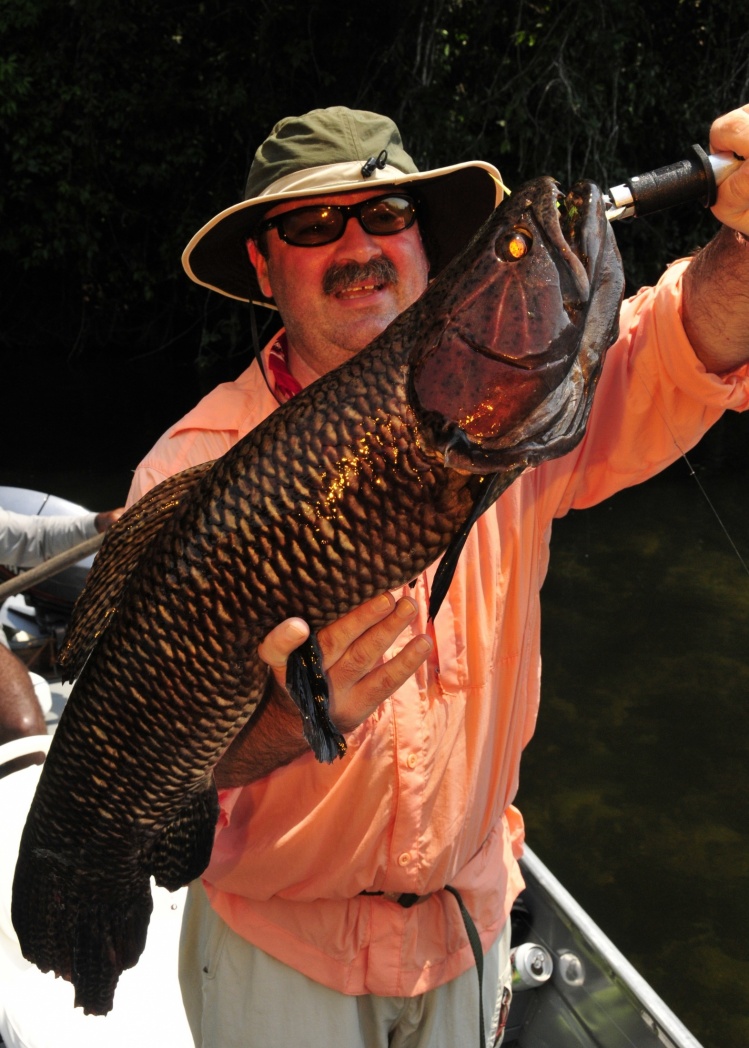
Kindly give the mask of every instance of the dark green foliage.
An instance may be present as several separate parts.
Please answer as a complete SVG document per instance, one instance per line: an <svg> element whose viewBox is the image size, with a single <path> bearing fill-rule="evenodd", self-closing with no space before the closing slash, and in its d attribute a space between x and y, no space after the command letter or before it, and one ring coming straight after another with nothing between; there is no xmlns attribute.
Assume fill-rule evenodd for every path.
<svg viewBox="0 0 749 1048"><path fill-rule="evenodd" d="M159 345L202 323L204 340L233 338L237 310L188 285L178 258L189 237L212 213L240 199L252 152L279 116L337 102L391 113L401 126L407 146L423 167L480 157L497 163L509 185L546 172L564 181L585 175L610 186L630 174L678 159L693 140L705 143L712 118L749 98L749 35L744 4L728 0L654 0L622 6L598 0L543 3L485 0L387 0L377 5L341 5L321 0L212 0L184 5L155 0L146 5L126 0L0 0L0 127L4 171L0 187L0 249L5 277L3 338L10 345L57 341L70 347ZM620 229L619 238L632 283L652 281L666 261L708 238L715 226L709 215L690 209Z"/></svg>

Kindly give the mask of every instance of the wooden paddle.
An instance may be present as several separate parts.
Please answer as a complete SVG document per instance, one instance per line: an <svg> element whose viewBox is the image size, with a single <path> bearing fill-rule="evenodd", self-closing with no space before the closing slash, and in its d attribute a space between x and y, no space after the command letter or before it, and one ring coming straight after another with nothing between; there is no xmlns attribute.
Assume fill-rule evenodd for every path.
<svg viewBox="0 0 749 1048"><path fill-rule="evenodd" d="M53 576L67 567L89 556L97 551L103 541L104 533L100 533L53 557L35 567L22 572L0 584L0 603L10 596L27 591L37 584Z"/></svg>

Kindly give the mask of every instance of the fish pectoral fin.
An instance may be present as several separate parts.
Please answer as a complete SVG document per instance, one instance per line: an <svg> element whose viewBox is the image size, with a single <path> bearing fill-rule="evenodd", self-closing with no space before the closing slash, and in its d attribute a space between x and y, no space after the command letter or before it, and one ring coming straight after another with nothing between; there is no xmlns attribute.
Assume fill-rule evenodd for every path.
<svg viewBox="0 0 749 1048"><path fill-rule="evenodd" d="M171 891L176 891L201 875L209 863L219 811L217 790L211 776L203 788L194 791L176 815L165 826L147 850L146 865L157 884Z"/></svg>
<svg viewBox="0 0 749 1048"><path fill-rule="evenodd" d="M129 579L158 533L214 463L208 462L181 472L164 480L131 507L108 530L88 576L85 587L75 604L63 646L57 658L65 680L71 680L78 676L97 640L106 628Z"/></svg>
<svg viewBox="0 0 749 1048"><path fill-rule="evenodd" d="M455 534L444 553L436 571L431 589L428 613L430 620L434 619L446 595L455 572L459 558L471 529L480 516L489 508L510 485L523 470L524 467L496 473L488 476L481 487L471 510L460 530Z"/></svg>
<svg viewBox="0 0 749 1048"><path fill-rule="evenodd" d="M294 651L287 661L286 688L302 714L303 733L318 761L332 763L336 757L343 757L346 751L346 742L330 719L328 711L328 687L323 668L321 653L315 635L311 633L307 640Z"/></svg>

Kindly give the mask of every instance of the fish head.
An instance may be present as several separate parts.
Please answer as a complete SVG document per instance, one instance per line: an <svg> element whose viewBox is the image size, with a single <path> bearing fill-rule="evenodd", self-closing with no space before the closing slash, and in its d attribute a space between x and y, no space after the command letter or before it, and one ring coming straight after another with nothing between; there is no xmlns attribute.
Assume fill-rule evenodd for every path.
<svg viewBox="0 0 749 1048"><path fill-rule="evenodd" d="M624 281L621 262L600 189L591 182L578 182L566 194L554 180L545 176L523 185L495 210L463 254L432 284L425 296L428 337L411 352L410 399L416 414L427 424L448 465L484 474L506 466L526 465L567 452L582 438L604 353L616 336Z"/></svg>

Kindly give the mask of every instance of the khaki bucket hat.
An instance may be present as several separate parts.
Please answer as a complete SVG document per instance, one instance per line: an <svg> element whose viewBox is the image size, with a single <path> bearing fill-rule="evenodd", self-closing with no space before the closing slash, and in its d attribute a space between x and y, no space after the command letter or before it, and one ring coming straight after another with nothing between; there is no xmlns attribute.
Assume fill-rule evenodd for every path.
<svg viewBox="0 0 749 1048"><path fill-rule="evenodd" d="M419 222L429 249L432 277L462 249L501 200L504 191L498 170L489 163L475 161L421 172L404 149L398 128L391 119L374 113L333 106L279 121L256 152L248 177L244 200L222 211L202 227L189 242L182 256L183 267L192 281L235 299L273 306L261 293L245 246L267 211L276 204L288 200L395 186L406 188L419 200Z"/></svg>

